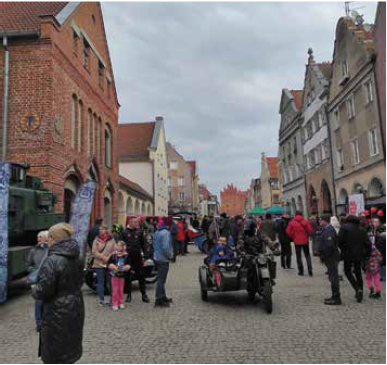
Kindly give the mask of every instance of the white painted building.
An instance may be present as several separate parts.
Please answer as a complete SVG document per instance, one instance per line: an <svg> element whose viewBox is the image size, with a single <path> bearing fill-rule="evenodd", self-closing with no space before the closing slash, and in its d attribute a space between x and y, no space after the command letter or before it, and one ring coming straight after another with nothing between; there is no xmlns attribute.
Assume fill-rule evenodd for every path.
<svg viewBox="0 0 387 365"><path fill-rule="evenodd" d="M157 117L155 122L119 124L118 137L118 146L119 174L125 178L137 184L153 197L153 204L154 210L151 214L163 216L168 214L168 190L167 186L168 176L168 169L164 123L162 117Z"/></svg>

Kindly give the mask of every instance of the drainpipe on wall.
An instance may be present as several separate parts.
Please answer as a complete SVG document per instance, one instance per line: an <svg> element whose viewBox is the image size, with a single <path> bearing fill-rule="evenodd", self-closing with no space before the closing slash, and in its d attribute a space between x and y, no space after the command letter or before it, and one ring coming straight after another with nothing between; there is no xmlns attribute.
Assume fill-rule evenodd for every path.
<svg viewBox="0 0 387 365"><path fill-rule="evenodd" d="M7 36L3 36L3 46L5 51L4 58L4 84L3 107L3 121L2 152L2 161L6 161L7 143L7 126L8 120L7 122L8 112L8 102L9 80L9 56L8 41Z"/></svg>

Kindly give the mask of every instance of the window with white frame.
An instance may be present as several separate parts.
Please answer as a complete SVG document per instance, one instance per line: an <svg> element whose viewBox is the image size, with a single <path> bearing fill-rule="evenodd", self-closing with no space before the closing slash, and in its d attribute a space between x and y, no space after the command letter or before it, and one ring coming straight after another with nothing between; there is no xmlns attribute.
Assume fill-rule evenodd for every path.
<svg viewBox="0 0 387 365"><path fill-rule="evenodd" d="M315 155L314 150L313 150L309 152L309 167L312 168L316 163L315 159Z"/></svg>
<svg viewBox="0 0 387 365"><path fill-rule="evenodd" d="M351 141L352 157L353 164L355 165L360 163L359 150L358 143L358 139L353 139L355 140Z"/></svg>
<svg viewBox="0 0 387 365"><path fill-rule="evenodd" d="M374 99L373 93L372 82L370 79L369 81L364 84L365 91L366 97L366 104L367 104L373 101Z"/></svg>
<svg viewBox="0 0 387 365"><path fill-rule="evenodd" d="M338 148L336 151L337 167L338 165L339 170L343 170L344 166L343 153L342 148Z"/></svg>
<svg viewBox="0 0 387 365"><path fill-rule="evenodd" d="M332 122L333 130L335 130L339 128L340 124L340 115L339 110L338 108L334 110L332 114L333 115Z"/></svg>
<svg viewBox="0 0 387 365"><path fill-rule="evenodd" d="M348 65L346 60L343 60L341 64L342 75L343 79L344 77L348 77Z"/></svg>
<svg viewBox="0 0 387 365"><path fill-rule="evenodd" d="M320 164L322 160L322 152L321 145L319 145L315 148L314 153L315 151L315 162L316 164Z"/></svg>
<svg viewBox="0 0 387 365"><path fill-rule="evenodd" d="M329 149L329 143L327 139L325 141L324 139L322 146L323 156L323 160L324 160L328 158L329 158L330 154Z"/></svg>
<svg viewBox="0 0 387 365"><path fill-rule="evenodd" d="M347 99L346 103L347 109L348 119L351 119L355 117L355 109L354 96L352 95Z"/></svg>
<svg viewBox="0 0 387 365"><path fill-rule="evenodd" d="M377 155L379 153L377 139L377 132L376 128L373 128L369 130L369 139L370 151L370 155L373 156Z"/></svg>
<svg viewBox="0 0 387 365"><path fill-rule="evenodd" d="M178 185L180 186L184 186L184 177L179 177L178 180Z"/></svg>
<svg viewBox="0 0 387 365"><path fill-rule="evenodd" d="M174 161L170 162L170 169L173 170L177 170L178 168L178 163Z"/></svg>
<svg viewBox="0 0 387 365"><path fill-rule="evenodd" d="M184 192L179 192L179 200L180 202L184 202Z"/></svg>

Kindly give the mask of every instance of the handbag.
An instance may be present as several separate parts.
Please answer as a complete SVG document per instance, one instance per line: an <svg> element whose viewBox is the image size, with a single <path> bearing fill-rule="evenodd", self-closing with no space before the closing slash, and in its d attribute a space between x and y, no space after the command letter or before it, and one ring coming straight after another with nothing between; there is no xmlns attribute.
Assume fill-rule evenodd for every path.
<svg viewBox="0 0 387 365"><path fill-rule="evenodd" d="M94 260L95 259L93 255L92 255L88 258L87 265L87 269L91 269L93 268ZM100 254L104 251L106 247L108 242L105 242L104 246L103 246L102 250L98 251Z"/></svg>
<svg viewBox="0 0 387 365"><path fill-rule="evenodd" d="M37 269L30 273L27 277L27 283L31 285L31 284L35 284L37 281L38 276L41 268L48 255L48 251L50 251L47 249Z"/></svg>

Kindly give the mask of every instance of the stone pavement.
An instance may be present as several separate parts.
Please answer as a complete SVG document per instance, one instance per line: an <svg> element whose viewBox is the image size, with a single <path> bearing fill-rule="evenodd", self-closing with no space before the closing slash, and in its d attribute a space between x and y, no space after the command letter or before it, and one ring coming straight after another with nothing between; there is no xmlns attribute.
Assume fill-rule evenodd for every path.
<svg viewBox="0 0 387 365"><path fill-rule="evenodd" d="M201 302L197 273L198 266L202 263L203 257L195 248L190 247L191 253L172 265L166 292L174 299L174 306L168 309L158 308L141 302L140 293L136 290L133 294L133 301L126 309L118 312L97 306L97 298L88 288L84 289L86 308L86 319L84 335L84 354L80 363L386 363L386 340L385 284L383 284L383 299L379 301L371 300L366 297L362 304L357 304L347 281L342 282L342 297L344 306L328 307L322 304L323 298L329 295L329 283L319 262L314 259L314 277L299 277L296 270L278 270L278 279L275 287L273 313L269 316L260 305L248 303L246 292L217 294L209 293L209 302ZM39 363L37 356L38 340L34 325L33 299L26 294L13 298L0 308L0 363ZM149 294L153 300L155 285L149 287Z"/></svg>

